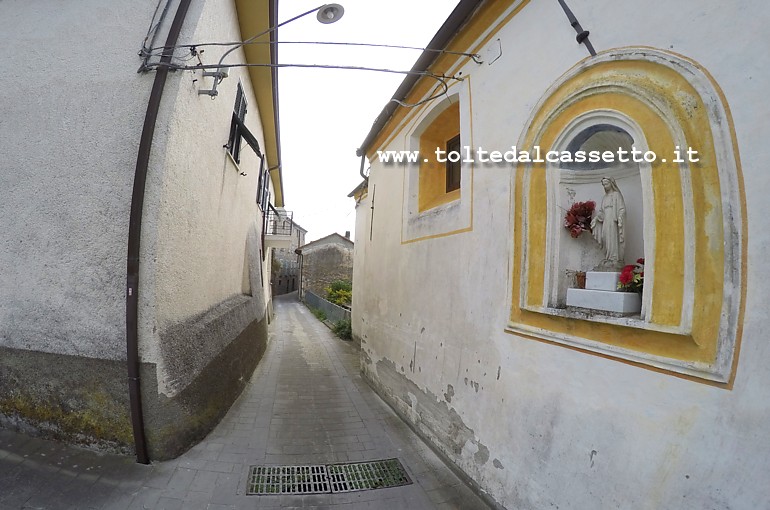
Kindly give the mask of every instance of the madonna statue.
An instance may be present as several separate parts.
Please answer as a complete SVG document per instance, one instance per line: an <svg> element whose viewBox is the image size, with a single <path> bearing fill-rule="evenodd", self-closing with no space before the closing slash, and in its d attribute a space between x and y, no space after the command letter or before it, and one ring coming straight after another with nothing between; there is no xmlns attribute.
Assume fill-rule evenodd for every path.
<svg viewBox="0 0 770 510"><path fill-rule="evenodd" d="M613 177L604 177L601 181L605 191L601 204L591 222L592 234L604 253L604 258L593 271L620 271L624 265L624 256L625 242L624 229L626 213L624 199Z"/></svg>

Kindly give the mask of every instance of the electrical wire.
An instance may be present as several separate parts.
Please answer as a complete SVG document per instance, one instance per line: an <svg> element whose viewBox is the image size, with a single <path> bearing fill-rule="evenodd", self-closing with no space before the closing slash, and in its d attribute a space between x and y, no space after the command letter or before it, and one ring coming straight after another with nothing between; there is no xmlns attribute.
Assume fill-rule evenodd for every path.
<svg viewBox="0 0 770 510"><path fill-rule="evenodd" d="M190 60L189 56L195 57L199 53L203 51L203 49L199 52L195 46L190 46L184 56L176 55L172 53L172 58L183 60ZM154 57L158 58L162 57L165 50L159 51L154 51L158 48L153 48L143 55L149 57L147 58ZM174 49L180 49L179 47Z"/></svg>
<svg viewBox="0 0 770 510"><path fill-rule="evenodd" d="M159 0L154 11L147 34L142 42L142 46L139 52L139 55L144 58L149 58L149 56L153 50L152 48L147 48L147 42L151 36L150 47L153 44L157 35L157 31L167 12L171 2L171 0L165 0L166 4L160 17L156 23L156 20L160 7L164 0Z"/></svg>
<svg viewBox="0 0 770 510"><path fill-rule="evenodd" d="M438 82L437 86L441 91L415 103L410 103L394 98L389 100L407 108L416 107L446 95L449 88L447 80L452 79L460 81L465 79L457 76L438 75L427 71L405 71L383 68L377 68L362 66L349 66L314 64L230 64L223 66L222 61L226 55L240 46L254 43L253 38L243 42L231 43L205 43L197 45L179 45L168 48L189 50L189 55L181 56L171 54L171 58L178 62L145 64L144 70L156 69L163 66L173 70L193 70L220 69L224 67L263 67L282 68L289 67L331 69L359 70L409 75L417 75L434 79ZM471 57L477 63L481 63L478 55L444 50L436 50L417 47L360 43L297 41L287 41L286 44L317 44L363 46L404 49L410 49L462 55ZM200 46L227 46L233 47L221 57L219 64L200 64L200 55L204 50L197 51ZM194 66L180 65L191 60L196 57L199 59L199 64ZM151 48L150 56L161 56L156 51L161 49L165 52L167 47ZM218 77L218 84L222 81L223 77Z"/></svg>
<svg viewBox="0 0 770 510"><path fill-rule="evenodd" d="M411 46L369 43L347 42L315 41L264 41L248 40L248 42L206 43L182 45L177 45L172 49L185 48L198 48L208 46L232 46L252 44L305 44L322 45L353 46L400 49L415 50L455 55L465 56L469 57L479 64L483 63L479 54L462 52L440 49L428 48ZM155 47L148 51L166 50L166 47Z"/></svg>
<svg viewBox="0 0 770 510"><path fill-rule="evenodd" d="M223 53L218 63L221 66L226 56L237 49L256 40L258 38L265 35L270 34L279 28L300 18L317 11L325 6L323 5L312 9L291 18L265 30L237 44Z"/></svg>
<svg viewBox="0 0 770 510"><path fill-rule="evenodd" d="M447 94L449 89L447 81L451 79L461 81L465 78L454 76L439 75L426 71L404 71L382 68L377 68L358 66L348 66L313 64L231 64L227 67L260 67L283 68L291 67L304 68L331 69L358 70L389 73L393 74L416 75L435 79L442 90L438 93L422 100L416 103L408 103L394 98L390 100L404 107L410 108L415 107L436 99ZM218 64L186 66L171 64L156 63L158 64L150 64L149 68L167 67L172 70L192 70L219 69L222 67ZM219 78L220 83L223 78Z"/></svg>
<svg viewBox="0 0 770 510"><path fill-rule="evenodd" d="M442 80L438 80L440 85L443 87L443 91L440 92L422 100L415 103L407 103L401 100L393 98L390 101L398 104L403 107L409 108L416 107L439 98L447 94L449 88L446 82Z"/></svg>
<svg viewBox="0 0 770 510"><path fill-rule="evenodd" d="M243 63L222 65L216 64L209 64L190 66L183 66L167 63L154 63L149 65L150 68L168 67L171 70L193 70L220 69L223 67L260 67L283 68L293 67L302 68L333 69L354 70L358 70L389 73L395 74L416 75L424 76L434 78L440 81L451 79L459 81L465 80L464 78L455 76L438 75L427 71L405 71L383 68L378 68L362 66L349 66L318 64L277 64L255 63Z"/></svg>
<svg viewBox="0 0 770 510"><path fill-rule="evenodd" d="M434 79L438 81L437 85L441 87L441 91L429 97L415 103L409 103L395 98L391 98L390 102L394 102L403 107L410 108L419 106L444 96L448 93L449 87L446 80L453 79L451 80L463 81L464 77L440 75L426 71L419 72L415 71L403 71L390 69L355 66L324 65L318 64L231 64L226 67L271 67L282 68L291 67L328 69L359 70L397 74L412 75L417 75ZM159 67L167 67L172 70L192 70L217 69L222 68L218 65L197 65L193 66L174 64L164 64L156 63L147 65L145 70L157 69ZM188 62L199 55L196 53L185 58L175 57L183 62ZM217 82L221 83L224 77L219 77Z"/></svg>
<svg viewBox="0 0 770 510"><path fill-rule="evenodd" d="M441 53L471 57L475 61L481 57L477 54L463 52L432 48L398 45L370 43L346 42L316 41L276 41L271 43L266 41L255 41L254 44L302 44L325 45L354 46L374 47L383 48L400 49L417 50L430 52ZM482 63L480 60L476 63Z"/></svg>

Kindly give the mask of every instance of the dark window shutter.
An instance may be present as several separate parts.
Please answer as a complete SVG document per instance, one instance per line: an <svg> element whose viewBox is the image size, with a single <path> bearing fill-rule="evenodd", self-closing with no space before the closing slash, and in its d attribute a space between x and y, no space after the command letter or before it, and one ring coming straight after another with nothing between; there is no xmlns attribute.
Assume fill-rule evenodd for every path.
<svg viewBox="0 0 770 510"><path fill-rule="evenodd" d="M460 135L458 135L446 142L446 155L447 159L446 164L446 193L460 188L461 174L461 158L458 158L457 161L449 161L449 154L453 152L461 155L460 139Z"/></svg>
<svg viewBox="0 0 770 510"><path fill-rule="evenodd" d="M242 135L240 125L235 119L236 118L242 122L245 118L246 112L246 102L245 97L241 83L238 83L235 103L234 106L234 118L231 123L230 133L228 141L228 149L234 160L238 163L240 163L240 152Z"/></svg>

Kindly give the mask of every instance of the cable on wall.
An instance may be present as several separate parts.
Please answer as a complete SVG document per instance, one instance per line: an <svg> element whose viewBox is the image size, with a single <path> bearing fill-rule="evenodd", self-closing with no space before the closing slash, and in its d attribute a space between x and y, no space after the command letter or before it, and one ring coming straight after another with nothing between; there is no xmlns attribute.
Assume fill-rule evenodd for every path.
<svg viewBox="0 0 770 510"><path fill-rule="evenodd" d="M589 30L584 30L575 16L566 4L565 0L557 0L564 11L571 25L577 33L576 40L578 44L585 44L591 56L596 56L596 52L588 38L589 34Z"/></svg>

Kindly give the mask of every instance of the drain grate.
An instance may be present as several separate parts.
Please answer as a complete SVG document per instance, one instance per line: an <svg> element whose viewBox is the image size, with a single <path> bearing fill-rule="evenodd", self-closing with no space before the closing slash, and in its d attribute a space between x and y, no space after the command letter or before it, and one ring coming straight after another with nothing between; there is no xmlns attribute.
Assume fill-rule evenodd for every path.
<svg viewBox="0 0 770 510"><path fill-rule="evenodd" d="M375 461L311 466L250 466L247 495L339 493L402 486L412 483L398 459L388 459Z"/></svg>
<svg viewBox="0 0 770 510"><path fill-rule="evenodd" d="M251 466L247 494L256 494L260 495L269 494L313 494L330 492L326 466Z"/></svg>
<svg viewBox="0 0 770 510"><path fill-rule="evenodd" d="M394 487L410 484L411 482L400 462L396 459L358 463L336 464L327 466L332 492L347 492L372 489Z"/></svg>

